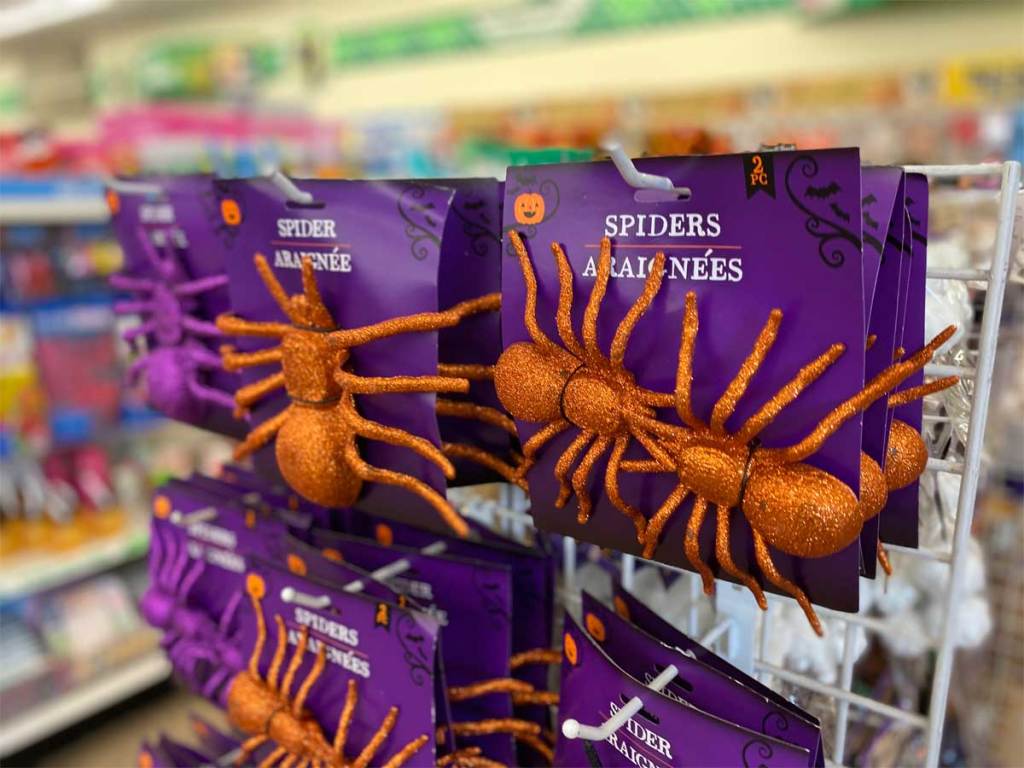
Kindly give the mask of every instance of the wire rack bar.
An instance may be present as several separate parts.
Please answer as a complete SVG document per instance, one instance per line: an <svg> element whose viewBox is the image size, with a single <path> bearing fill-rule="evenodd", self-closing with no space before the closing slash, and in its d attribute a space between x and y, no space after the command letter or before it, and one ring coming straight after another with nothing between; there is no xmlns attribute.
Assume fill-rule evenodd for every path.
<svg viewBox="0 0 1024 768"><path fill-rule="evenodd" d="M927 279L950 279L954 280L983 282L989 279L990 271L982 269L956 268L928 268L926 275Z"/></svg>
<svg viewBox="0 0 1024 768"><path fill-rule="evenodd" d="M960 461L949 459L929 458L926 468L928 471L949 473L954 474L963 474L964 470L964 464Z"/></svg>
<svg viewBox="0 0 1024 768"><path fill-rule="evenodd" d="M976 374L975 368L967 366L962 366L942 364L930 364L925 366L925 375L934 376L958 376L963 379L970 378L974 378Z"/></svg>

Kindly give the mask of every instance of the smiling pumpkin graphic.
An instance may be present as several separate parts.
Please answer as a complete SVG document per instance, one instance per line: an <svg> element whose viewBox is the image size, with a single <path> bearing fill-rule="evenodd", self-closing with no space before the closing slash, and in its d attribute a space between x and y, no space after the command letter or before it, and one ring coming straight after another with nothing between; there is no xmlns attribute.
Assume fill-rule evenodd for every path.
<svg viewBox="0 0 1024 768"><path fill-rule="evenodd" d="M518 195L514 201L514 217L517 222L524 225L536 225L543 221L545 213L545 201L543 196L536 192L525 192Z"/></svg>

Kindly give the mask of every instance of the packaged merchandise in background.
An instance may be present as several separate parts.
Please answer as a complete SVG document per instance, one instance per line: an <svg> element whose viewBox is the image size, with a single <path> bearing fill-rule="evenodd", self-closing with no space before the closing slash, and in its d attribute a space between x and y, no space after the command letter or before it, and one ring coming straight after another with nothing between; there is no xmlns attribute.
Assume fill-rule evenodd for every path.
<svg viewBox="0 0 1024 768"><path fill-rule="evenodd" d="M271 442L276 465L290 486L311 501L338 508L358 503L363 508L441 530L461 524L443 497L445 482L437 422L435 392L462 389L469 385L438 376L438 327L457 321L453 313L439 320L438 311L438 269L441 238L453 194L451 190L417 183L326 181L297 182L298 193L310 195L312 202L298 203L289 199L270 179L214 182L226 226L233 232L226 253L233 316L220 319L220 327L237 336L239 353L228 353L225 364L240 368L246 385L236 398L240 408L251 411L251 432L237 454L240 458ZM280 340L280 352L269 352L267 338ZM347 331L373 325L375 329L354 334ZM312 270L303 278L303 263L307 258ZM384 380L393 376L428 378Z"/></svg>
<svg viewBox="0 0 1024 768"><path fill-rule="evenodd" d="M722 519L709 503L696 552L688 557L683 545L693 498L670 472L617 472L620 462L647 458L624 425L627 418L667 399L610 388L588 398L580 388L580 409L595 408L594 432L560 422L573 379L580 379L586 355L613 355L590 365L607 378L627 372L648 392L677 395L700 421L713 415L730 436L744 429L744 442L756 436L765 449L796 445L841 402L863 387L865 330L860 211L861 193L859 153L853 149L637 160L639 171L668 177L691 195L634 190L610 162L508 169L503 228L521 233L538 286L535 307L522 272L508 248L503 266L503 356L517 346L508 394L497 384L500 398L516 419L525 452L534 435L555 436L539 451L528 477L537 527L677 566L696 568L695 560L707 563L717 576L754 585L750 574L759 571L747 510L734 510ZM784 578L805 591L812 602L851 612L858 607L859 520L850 518L837 553L809 560L766 549L782 578L765 575L764 588L778 589ZM858 493L862 418L856 413L814 450L801 452L803 464L824 470L843 486L844 506ZM828 355L833 362L774 418L750 418L805 366ZM556 326L561 282L551 243L562 245L576 296L569 317L577 339ZM700 330L691 342L692 380L676 381L687 292L693 291ZM632 334L616 333L642 292L659 250L665 253L663 281L642 316L631 315ZM602 236L611 238L612 275L600 306L593 300ZM793 521L793 537L816 536L821 533L811 515ZM550 352L527 331L524 315L561 351ZM638 541L639 515L656 510L643 541ZM585 468L574 472L569 507L560 510L576 460ZM589 352L569 353L581 333ZM657 419L673 424L677 416L657 409ZM715 553L716 526L728 547ZM593 511L580 498L594 495ZM774 344L757 339L774 333ZM753 368L742 368L753 353Z"/></svg>
<svg viewBox="0 0 1024 768"><path fill-rule="evenodd" d="M390 586L419 603L440 624L443 641L442 653L447 681L451 689L464 688L451 703L453 722L467 722L512 717L512 696L490 693L473 694L473 687L482 682L510 677L512 602L511 568L503 564L454 557L436 552L442 547L425 547L431 554L415 549L394 545L386 547L369 540L322 530L313 530L312 542L327 556L372 572L382 569L388 572L382 579ZM497 733L463 740L468 744L480 746L487 757L509 765L516 761L512 735Z"/></svg>
<svg viewBox="0 0 1024 768"><path fill-rule="evenodd" d="M789 707L783 707L740 682L672 647L623 618L583 590L582 597L582 626L587 633L623 671L644 683L650 683L670 664L678 669L677 677L661 691L668 697L721 719L808 750L809 766L824 766L824 756L819 725L809 716L797 717Z"/></svg>
<svg viewBox="0 0 1024 768"><path fill-rule="evenodd" d="M635 697L641 698L642 708L604 742L568 738L560 732L555 753L555 764L565 766L644 764L675 766L744 765L781 766L806 766L812 763L809 751L760 733L742 728L714 717L649 688L616 665L579 625L571 615L565 614L559 719L560 725L570 718L587 725L600 725Z"/></svg>

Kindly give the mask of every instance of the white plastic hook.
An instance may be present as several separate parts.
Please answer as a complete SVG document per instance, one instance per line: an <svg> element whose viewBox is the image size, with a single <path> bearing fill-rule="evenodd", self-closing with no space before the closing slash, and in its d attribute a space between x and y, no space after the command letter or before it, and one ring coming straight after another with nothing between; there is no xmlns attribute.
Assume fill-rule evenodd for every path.
<svg viewBox="0 0 1024 768"><path fill-rule="evenodd" d="M603 151L607 152L625 182L632 187L639 189L650 189L676 193L682 196L690 196L691 190L687 187L676 187L674 183L670 178L640 171L626 153L620 141L613 139L607 139L600 144Z"/></svg>
<svg viewBox="0 0 1024 768"><path fill-rule="evenodd" d="M280 596L281 600L288 604L295 604L314 609L322 609L331 606L331 600L329 596L325 595L310 595L299 591L291 587L284 587L281 591Z"/></svg>
<svg viewBox="0 0 1024 768"><path fill-rule="evenodd" d="M634 696L620 709L608 719L598 726L585 725L572 718L566 719L561 726L562 734L569 739L583 739L589 741L603 741L618 730L631 718L643 708L643 702L640 697ZM660 692L677 676L678 671L675 665L669 665L645 687L656 692Z"/></svg>
<svg viewBox="0 0 1024 768"><path fill-rule="evenodd" d="M152 196L161 195L164 191L162 186L154 182L149 182L125 180L114 177L109 177L104 179L104 185L120 194L135 195L148 195Z"/></svg>
<svg viewBox="0 0 1024 768"><path fill-rule="evenodd" d="M177 510L173 510L169 518L173 524L186 527L198 523L206 522L215 518L218 514L217 509L211 506L194 511L190 513L183 513Z"/></svg>
<svg viewBox="0 0 1024 768"><path fill-rule="evenodd" d="M270 180L279 191L291 202L300 205L309 205L313 203L314 199L313 195L298 188L295 183L279 170L275 170L269 175Z"/></svg>
<svg viewBox="0 0 1024 768"><path fill-rule="evenodd" d="M385 581L406 571L412 566L407 558L401 558L370 573L369 577L378 581ZM427 555L436 555L443 554L447 548L446 542L439 540L421 549L419 553ZM364 579L358 579L347 584L343 587L343 591L350 593L362 592L366 585Z"/></svg>

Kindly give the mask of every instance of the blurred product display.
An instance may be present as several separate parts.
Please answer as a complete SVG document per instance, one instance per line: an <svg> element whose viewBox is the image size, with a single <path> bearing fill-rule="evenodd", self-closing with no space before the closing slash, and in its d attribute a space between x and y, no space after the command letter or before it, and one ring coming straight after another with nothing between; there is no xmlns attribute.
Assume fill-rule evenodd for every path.
<svg viewBox="0 0 1024 768"><path fill-rule="evenodd" d="M1024 7L1012 0L921 2L890 0L442 0L181 2L0 2L0 763L17 766L603 765L1016 766L1024 749L1024 191L1016 174L1024 158ZM921 371L844 411L842 401L938 337ZM881 471L879 509L867 514L872 477L865 458ZM887 322L892 346L869 351ZM821 422L818 448L798 442ZM890 476L916 461L900 486Z"/></svg>

